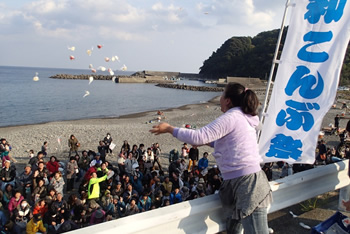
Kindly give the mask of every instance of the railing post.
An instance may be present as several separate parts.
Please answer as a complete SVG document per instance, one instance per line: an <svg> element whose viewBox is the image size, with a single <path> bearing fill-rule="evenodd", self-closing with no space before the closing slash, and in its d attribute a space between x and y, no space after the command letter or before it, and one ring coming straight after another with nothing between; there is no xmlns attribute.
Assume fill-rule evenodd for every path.
<svg viewBox="0 0 350 234"><path fill-rule="evenodd" d="M346 211L346 210L343 204L342 203L343 199L344 201L348 201L350 198L349 194L350 192L350 185L346 186L340 189L339 192L338 209L338 210L342 211Z"/></svg>

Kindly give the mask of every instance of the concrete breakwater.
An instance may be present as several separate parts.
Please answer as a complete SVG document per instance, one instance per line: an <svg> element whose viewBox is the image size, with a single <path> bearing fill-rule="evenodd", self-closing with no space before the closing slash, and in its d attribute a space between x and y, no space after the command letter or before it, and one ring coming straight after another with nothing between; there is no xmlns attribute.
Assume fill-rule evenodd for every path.
<svg viewBox="0 0 350 234"><path fill-rule="evenodd" d="M193 86L187 85L181 84L183 85L177 84L158 84L155 86L166 88L180 89L185 90L198 91L215 92L221 92L225 89L222 87L217 87L199 86Z"/></svg>

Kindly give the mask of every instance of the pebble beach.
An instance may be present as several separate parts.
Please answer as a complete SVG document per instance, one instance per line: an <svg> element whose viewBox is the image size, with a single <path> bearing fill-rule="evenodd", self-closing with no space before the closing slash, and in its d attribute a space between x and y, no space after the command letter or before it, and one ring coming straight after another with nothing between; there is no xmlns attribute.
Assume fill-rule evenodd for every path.
<svg viewBox="0 0 350 234"><path fill-rule="evenodd" d="M168 167L168 155L171 150L175 148L180 150L183 143L168 134L159 135L159 136L152 135L149 131L153 125L157 124L159 115L157 113L157 109L153 111L133 114L116 118L88 119L69 121L51 122L40 124L5 127L0 128L0 136L7 139L10 143L12 147L11 155L20 163L25 163L29 161L28 151L32 149L37 153L41 148L44 141L48 141L48 156L54 155L61 160L68 160L68 140L71 134L75 135L81 144L79 151L86 150L90 150L97 151L98 142L104 138L108 132L110 133L116 146L115 153L107 158L110 162L116 162L118 154L124 140L128 141L130 145L143 143L145 147L149 147L154 143L158 142L162 151L161 160L162 165ZM205 103L188 105L176 108L161 110L163 113L161 121L167 122L174 126L181 127L188 125L192 127L199 128L209 123L222 114L220 113L219 96ZM341 109L342 103L347 100L340 99L335 103L336 107L330 109L324 118L322 127L325 127L334 122L335 115L345 111ZM337 146L339 142L339 136L325 134L324 138L328 147ZM200 149L200 158L205 151L209 152L210 165L214 165L215 161L210 153L214 150L207 146L202 146ZM348 119L341 119L340 124L340 128L345 128ZM259 98L262 102L264 98L263 93L257 92ZM348 112L345 117L349 116Z"/></svg>
<svg viewBox="0 0 350 234"><path fill-rule="evenodd" d="M116 146L114 154L106 158L112 162L116 162L118 154L124 140L128 141L130 145L143 143L145 147L149 147L154 143L158 142L162 151L161 164L168 166L168 152L175 148L180 150L183 143L174 138L168 134L156 136L148 132L152 126L158 123L158 117L157 110L153 111L133 114L116 118L90 119L86 119L70 121L52 122L40 124L5 127L0 128L0 134L2 138L6 138L12 147L11 155L20 163L25 163L29 161L28 151L33 149L36 153L41 150L44 141L48 141L48 156L54 155L61 160L67 160L69 151L68 144L68 140L71 134L75 135L81 145L79 152L83 150L92 150L97 152L97 147L100 140L103 140L107 133L110 133ZM187 124L197 128L204 126L219 116L221 113L219 105L219 96L207 102L199 104L187 105L173 109L161 110L163 113L161 121L167 122L175 126L182 127ZM205 151L210 153L213 150L207 146L200 147L200 158ZM211 165L215 163L212 156L210 156Z"/></svg>

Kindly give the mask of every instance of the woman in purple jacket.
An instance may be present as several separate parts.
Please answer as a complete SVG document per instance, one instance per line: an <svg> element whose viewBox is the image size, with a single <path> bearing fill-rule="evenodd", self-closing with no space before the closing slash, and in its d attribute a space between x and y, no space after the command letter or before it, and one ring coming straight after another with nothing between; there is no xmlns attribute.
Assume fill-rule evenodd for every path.
<svg viewBox="0 0 350 234"><path fill-rule="evenodd" d="M244 233L256 233L263 234L268 233L267 218L267 207L271 201L271 190L267 179L264 172L260 168L261 157L259 155L255 129L259 123L259 120L256 112L259 104L259 100L254 92L237 83L229 83L226 87L220 99L221 112L225 113L209 124L197 130L182 128L176 128L166 123L162 123L152 128L150 132L156 134L170 133L179 140L194 145L203 145L207 144L214 148L213 154L221 171L224 181L220 189L220 197L222 204L228 215L226 228L228 233L240 233L243 225Z"/></svg>

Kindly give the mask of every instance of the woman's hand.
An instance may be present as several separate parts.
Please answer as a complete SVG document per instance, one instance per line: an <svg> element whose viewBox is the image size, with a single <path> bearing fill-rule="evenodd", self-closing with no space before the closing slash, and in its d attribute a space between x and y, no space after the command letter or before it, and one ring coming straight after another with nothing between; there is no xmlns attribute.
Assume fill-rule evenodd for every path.
<svg viewBox="0 0 350 234"><path fill-rule="evenodd" d="M151 130L148 130L152 133L156 135L162 134L164 133L168 133L173 134L174 127L170 125L167 123L161 123L158 125L153 126Z"/></svg>

